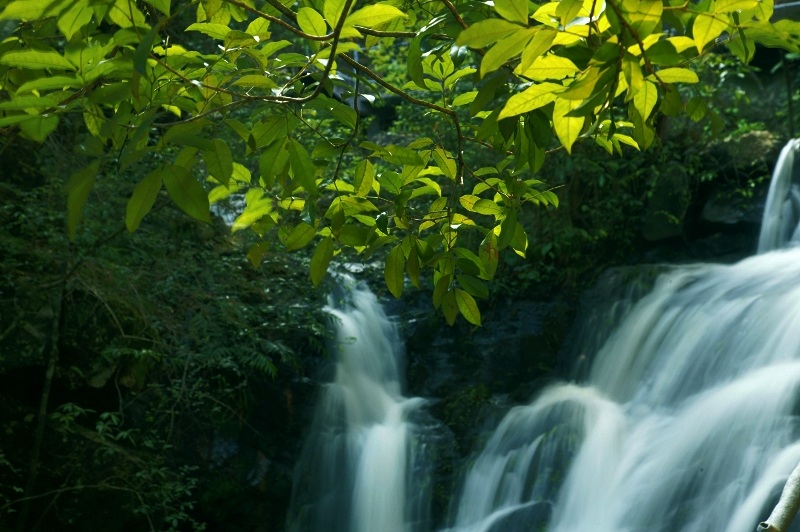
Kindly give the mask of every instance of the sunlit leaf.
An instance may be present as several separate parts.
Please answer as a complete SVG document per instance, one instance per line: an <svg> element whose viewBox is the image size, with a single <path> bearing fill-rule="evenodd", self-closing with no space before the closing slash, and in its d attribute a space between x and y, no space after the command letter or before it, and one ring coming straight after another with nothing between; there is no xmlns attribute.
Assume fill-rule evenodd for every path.
<svg viewBox="0 0 800 532"><path fill-rule="evenodd" d="M457 46L468 46L474 48L481 48L498 41L520 30L520 26L501 19L485 19L477 22L461 32L456 41Z"/></svg>
<svg viewBox="0 0 800 532"><path fill-rule="evenodd" d="M495 10L500 16L509 21L527 25L528 21L528 0L494 0L494 6Z"/></svg>
<svg viewBox="0 0 800 532"><path fill-rule="evenodd" d="M361 26L369 28L373 28L381 25L398 18L406 18L407 16L404 12L393 6L386 4L371 4L355 11L346 18L345 25L350 26Z"/></svg>
<svg viewBox="0 0 800 532"><path fill-rule="evenodd" d="M577 139L581 132L585 121L585 117L575 117L566 115L578 107L581 102L576 100L571 100L557 99L553 111L553 127L561 143L566 149L569 154L573 144Z"/></svg>
<svg viewBox="0 0 800 532"><path fill-rule="evenodd" d="M692 33L697 50L701 53L707 44L715 40L724 31L728 28L728 20L726 15L718 14L714 14L698 13L693 25Z"/></svg>
<svg viewBox="0 0 800 532"><path fill-rule="evenodd" d="M297 13L297 20L298 24L303 31L311 35L318 36L322 36L327 34L327 27L324 19L322 15L312 8L308 7L301 7Z"/></svg>
<svg viewBox="0 0 800 532"><path fill-rule="evenodd" d="M498 119L514 116L528 112L548 104L556 99L559 93L564 90L564 86L546 82L533 85L522 92L511 96L499 115Z"/></svg>

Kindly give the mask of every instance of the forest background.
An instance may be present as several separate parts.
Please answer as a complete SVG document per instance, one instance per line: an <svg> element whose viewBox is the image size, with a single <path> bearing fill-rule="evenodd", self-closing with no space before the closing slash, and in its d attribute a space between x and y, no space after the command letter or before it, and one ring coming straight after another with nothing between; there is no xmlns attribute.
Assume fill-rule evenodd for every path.
<svg viewBox="0 0 800 532"><path fill-rule="evenodd" d="M332 267L356 271L380 293L401 298L395 312L414 325L409 387L426 386L423 344L460 335L461 376L442 391L437 415L462 439L460 453L469 451L471 422L500 390L529 395L532 383L558 372L557 354L582 291L614 264L689 259L734 260L751 252L759 204L774 156L793 133L799 25L786 19L767 1L624 1L371 3L247 1L13 0L0 3L0 97L3 179L0 183L0 302L0 528L23 530L152 529L282 530L291 490L291 470L309 417L319 371L328 359L325 294L336 281L325 273ZM542 342L513 385L492 379L464 382L477 346L504 341L495 326L519 300L558 302Z"/></svg>

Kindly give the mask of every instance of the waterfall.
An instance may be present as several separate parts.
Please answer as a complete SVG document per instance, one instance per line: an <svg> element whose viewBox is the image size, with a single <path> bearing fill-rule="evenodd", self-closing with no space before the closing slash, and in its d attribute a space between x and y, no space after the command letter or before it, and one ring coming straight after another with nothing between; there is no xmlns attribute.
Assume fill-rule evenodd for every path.
<svg viewBox="0 0 800 532"><path fill-rule="evenodd" d="M770 190L758 254L733 265L705 264L665 268L649 293L614 315L616 327L596 353L586 353L592 365L585 381L551 384L529 404L511 408L484 446L472 458L453 499L447 530L453 532L620 532L752 532L774 503L787 477L800 460L800 426L797 415L800 398L800 247L785 247L795 239L800 212L800 165L793 165L800 141L792 141L781 154ZM353 286L337 305L329 305L336 327L335 379L325 387L297 469L288 529L304 532L406 532L430 530L431 469L419 435L424 429L414 421L425 400L402 396L397 332L370 291Z"/></svg>
<svg viewBox="0 0 800 532"><path fill-rule="evenodd" d="M453 531L481 531L546 530L550 532L672 531L703 531L752 532L769 511L790 472L800 460L800 433L796 413L800 380L800 247L771 251L794 240L800 204L794 157L800 143L793 141L781 153L769 195L758 255L731 266L707 264L673 268L659 277L651 293L634 304L593 359L588 382L556 384L543 391L531 404L511 409L467 473L456 502Z"/></svg>
<svg viewBox="0 0 800 532"><path fill-rule="evenodd" d="M418 398L404 398L401 389L401 346L395 326L386 316L375 296L364 285L356 285L351 278L342 278L343 288L341 298L330 298L327 310L332 316L335 330L333 348L336 359L334 381L326 385L319 400L313 424L296 469L288 529L300 532L402 532L427 529L430 492L425 476L417 473L427 471L425 451L414 444L417 426L409 420L425 401Z"/></svg>
<svg viewBox="0 0 800 532"><path fill-rule="evenodd" d="M800 139L793 139L785 145L780 154L774 171L764 211L759 241L758 252L762 253L784 247L788 243L797 241L800 237L800 164L795 165L795 161L800 144Z"/></svg>

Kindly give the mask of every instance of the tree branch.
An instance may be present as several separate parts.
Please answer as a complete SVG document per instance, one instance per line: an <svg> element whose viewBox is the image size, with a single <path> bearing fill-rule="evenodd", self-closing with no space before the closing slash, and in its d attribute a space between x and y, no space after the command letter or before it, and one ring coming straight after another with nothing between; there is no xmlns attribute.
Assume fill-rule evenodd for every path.
<svg viewBox="0 0 800 532"><path fill-rule="evenodd" d="M765 522L758 523L757 532L787 532L792 521L800 509L800 463L792 472L786 482L778 502Z"/></svg>

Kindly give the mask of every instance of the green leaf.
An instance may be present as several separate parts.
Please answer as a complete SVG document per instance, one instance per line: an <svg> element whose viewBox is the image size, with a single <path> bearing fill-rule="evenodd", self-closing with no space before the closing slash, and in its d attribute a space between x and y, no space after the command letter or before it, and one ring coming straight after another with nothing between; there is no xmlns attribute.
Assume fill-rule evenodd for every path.
<svg viewBox="0 0 800 532"><path fill-rule="evenodd" d="M70 240L74 240L77 232L77 227L83 215L83 210L89 195L94 185L95 181L100 165L99 160L94 162L83 168L71 174L70 178L65 186L65 190L67 194L67 227Z"/></svg>
<svg viewBox="0 0 800 532"><path fill-rule="evenodd" d="M477 304L472 296L465 291L457 288L455 291L455 298L458 309L467 321L477 326L481 326L481 315Z"/></svg>
<svg viewBox="0 0 800 532"><path fill-rule="evenodd" d="M323 9L323 14L325 19L332 28L336 27L338 21L341 16L346 4L346 0L324 0Z"/></svg>
<svg viewBox="0 0 800 532"><path fill-rule="evenodd" d="M518 31L498 41L484 56L481 62L480 69L480 76L483 77L501 67L504 63L520 54L528 43L534 36L536 30L521 27Z"/></svg>
<svg viewBox="0 0 800 532"><path fill-rule="evenodd" d="M185 31L197 31L215 39L222 40L232 31L230 27L224 24L212 23L193 23L187 27Z"/></svg>
<svg viewBox="0 0 800 532"><path fill-rule="evenodd" d="M266 253L269 249L270 243L262 241L254 244L248 252L247 257L249 261L254 268L258 268L266 255Z"/></svg>
<svg viewBox="0 0 800 532"><path fill-rule="evenodd" d="M158 168L147 175L136 185L130 198L127 203L126 212L126 227L129 232L134 232L139 226L142 220L145 216L152 208L162 185L162 168Z"/></svg>
<svg viewBox="0 0 800 532"><path fill-rule="evenodd" d="M523 74L527 77L536 80L554 79L559 80L576 73L580 70L570 59L552 54L538 57Z"/></svg>
<svg viewBox="0 0 800 532"><path fill-rule="evenodd" d="M421 45L422 35L419 35L410 41L407 51L407 70L409 78L421 89L426 89L424 78L424 72L422 64L422 60Z"/></svg>
<svg viewBox="0 0 800 532"><path fill-rule="evenodd" d="M314 286L318 287L326 274L328 266L333 256L334 248L332 237L326 237L319 242L310 261L310 276Z"/></svg>
<svg viewBox="0 0 800 532"><path fill-rule="evenodd" d="M488 19L477 22L461 32L456 41L457 46L468 46L474 48L481 48L498 41L520 30L520 26L501 19Z"/></svg>
<svg viewBox="0 0 800 532"><path fill-rule="evenodd" d="M698 52L702 53L707 43L714 41L724 31L728 28L728 20L726 15L719 14L713 15L703 13L699 13L696 18L693 25L692 33Z"/></svg>
<svg viewBox="0 0 800 532"><path fill-rule="evenodd" d="M146 0L146 2L167 16L170 16L170 0Z"/></svg>
<svg viewBox="0 0 800 532"><path fill-rule="evenodd" d="M500 225L500 231L497 243L497 249L501 250L507 248L512 239L516 230L517 220L517 212L514 210L510 210Z"/></svg>
<svg viewBox="0 0 800 532"><path fill-rule="evenodd" d="M297 13L297 21L299 26L305 33L316 36L323 36L327 34L327 27L323 16L318 12L312 8L308 7L301 7Z"/></svg>
<svg viewBox="0 0 800 532"><path fill-rule="evenodd" d="M348 16L345 22L345 26L362 26L368 28L374 28L398 18L406 18L407 16L403 11L393 6L386 4L372 4L364 7L354 12Z"/></svg>
<svg viewBox="0 0 800 532"><path fill-rule="evenodd" d="M294 139L290 139L287 143L287 148L289 155L289 160L295 181L307 191L310 195L316 195L317 191L315 176L315 167L307 151L299 142Z"/></svg>
<svg viewBox="0 0 800 532"><path fill-rule="evenodd" d="M15 20L19 19L24 20L34 20L40 18L50 5L54 3L54 0L14 0L8 4L2 14L0 14L0 20Z"/></svg>
<svg viewBox="0 0 800 532"><path fill-rule="evenodd" d="M420 265L421 262L419 257L416 238L412 238L409 253L406 263L406 271L412 284L419 289Z"/></svg>
<svg viewBox="0 0 800 532"><path fill-rule="evenodd" d="M56 106L56 102L50 98L33 96L21 96L10 101L0 102L0 110L21 110L44 109L50 108Z"/></svg>
<svg viewBox="0 0 800 532"><path fill-rule="evenodd" d="M354 177L354 186L355 194L360 197L364 197L371 192L375 174L374 167L370 161L364 160L356 166Z"/></svg>
<svg viewBox="0 0 800 532"><path fill-rule="evenodd" d="M577 117L567 116L571 111L579 107L582 102L575 100L571 100L557 99L553 111L553 127L560 141L569 154L573 144L577 139L581 132L585 121L585 117Z"/></svg>
<svg viewBox="0 0 800 532"><path fill-rule="evenodd" d="M219 139L214 139L209 147L202 151L202 156L205 163L208 174L212 176L222 184L228 185L233 173L233 161L230 149L226 143Z"/></svg>
<svg viewBox="0 0 800 532"><path fill-rule="evenodd" d="M459 284L463 289L474 297L483 298L487 298L489 295L489 290L485 282L477 277L470 275L456 275Z"/></svg>
<svg viewBox="0 0 800 532"><path fill-rule="evenodd" d="M479 249L479 256L483 264L487 279L489 280L493 279L497 269L499 261L499 254L497 236L494 232L490 231L481 243Z"/></svg>
<svg viewBox="0 0 800 532"><path fill-rule="evenodd" d="M41 69L75 70L75 67L65 58L52 50L47 51L31 50L5 52L0 58L0 64L34 70Z"/></svg>
<svg viewBox="0 0 800 532"><path fill-rule="evenodd" d="M631 26L636 32L639 39L643 39L652 33L661 21L663 10L662 0L624 0L622 4L622 9L626 14Z"/></svg>
<svg viewBox="0 0 800 532"><path fill-rule="evenodd" d="M33 91L62 90L66 88L71 88L80 87L83 85L81 81L75 77L71 76L46 76L32 80L22 84L16 91L17 95Z"/></svg>
<svg viewBox="0 0 800 532"><path fill-rule="evenodd" d="M571 21L577 17L583 6L583 0L563 0L559 1L555 11L556 14L559 18L561 26L566 27Z"/></svg>
<svg viewBox="0 0 800 532"><path fill-rule="evenodd" d="M384 277L387 287L392 295L397 298L400 298L403 292L405 263L405 257L403 253L402 245L397 245L388 254L386 261L384 273Z"/></svg>
<svg viewBox="0 0 800 532"><path fill-rule="evenodd" d="M495 11L502 17L509 21L519 23L524 25L528 25L528 0L495 0L494 5Z"/></svg>
<svg viewBox="0 0 800 532"><path fill-rule="evenodd" d="M182 167L178 166L168 166L162 169L161 175L165 186L170 196L176 205L188 215L200 221L206 222L210 222L210 217L208 196L200 183L193 177L189 171Z"/></svg>
<svg viewBox="0 0 800 532"><path fill-rule="evenodd" d="M720 13L749 10L757 8L761 2L758 0L718 0L714 6L714 10L716 13Z"/></svg>
<svg viewBox="0 0 800 532"><path fill-rule="evenodd" d="M57 23L58 28L68 40L84 26L91 22L95 11L87 4L78 3L74 5L61 14L58 18Z"/></svg>
<svg viewBox="0 0 800 532"><path fill-rule="evenodd" d="M313 226L305 222L301 222L290 231L282 240L288 251L294 251L302 248L308 245L313 239L316 232Z"/></svg>
<svg viewBox="0 0 800 532"><path fill-rule="evenodd" d="M648 76L647 79L657 79L665 83L698 83L699 81L698 75L692 70L685 68L664 68Z"/></svg>
<svg viewBox="0 0 800 532"><path fill-rule="evenodd" d="M533 85L522 92L511 96L499 115L498 120L509 117L523 114L548 104L556 100L558 94L564 90L563 86L552 83L546 82Z"/></svg>
<svg viewBox="0 0 800 532"><path fill-rule="evenodd" d="M454 324L459 310L454 290L448 290L441 298L441 309L442 313L445 318L447 323L451 326Z"/></svg>
<svg viewBox="0 0 800 532"><path fill-rule="evenodd" d="M56 129L59 121L59 117L54 115L48 116L36 116L19 124L20 130L29 138L40 143L44 141L50 133Z"/></svg>

